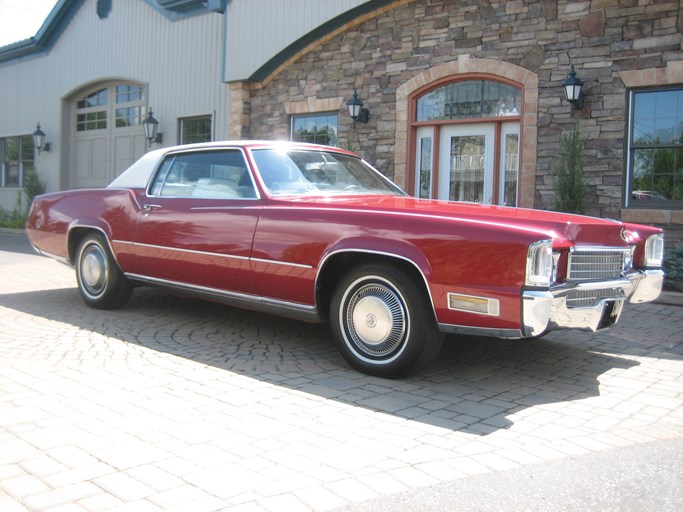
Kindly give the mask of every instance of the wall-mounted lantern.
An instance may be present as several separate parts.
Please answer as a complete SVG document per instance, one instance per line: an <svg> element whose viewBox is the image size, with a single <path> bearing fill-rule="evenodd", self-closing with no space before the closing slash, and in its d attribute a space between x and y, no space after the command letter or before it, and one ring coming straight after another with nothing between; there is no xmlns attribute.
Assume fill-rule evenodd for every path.
<svg viewBox="0 0 683 512"><path fill-rule="evenodd" d="M32 135L34 147L37 149L40 154L43 150L49 152L51 148L51 144L49 142L45 142L46 136L45 132L43 132L38 122L37 128Z"/></svg>
<svg viewBox="0 0 683 512"><path fill-rule="evenodd" d="M144 130L145 135L150 145L153 143L161 144L163 139L162 134L158 132L158 128L159 122L153 117L153 113L151 108L150 108L147 116L142 123Z"/></svg>
<svg viewBox="0 0 683 512"><path fill-rule="evenodd" d="M583 102L584 98L583 87L583 83L580 79L576 77L576 73L574 69L574 65L572 64L567 78L563 84L566 100L571 103L573 109L580 109L584 106Z"/></svg>
<svg viewBox="0 0 683 512"><path fill-rule="evenodd" d="M354 89L352 98L346 102L349 112L350 117L353 119L354 127L355 127L356 122L365 123L369 122L369 116L370 114L368 109L363 107L363 103L358 96L357 91Z"/></svg>

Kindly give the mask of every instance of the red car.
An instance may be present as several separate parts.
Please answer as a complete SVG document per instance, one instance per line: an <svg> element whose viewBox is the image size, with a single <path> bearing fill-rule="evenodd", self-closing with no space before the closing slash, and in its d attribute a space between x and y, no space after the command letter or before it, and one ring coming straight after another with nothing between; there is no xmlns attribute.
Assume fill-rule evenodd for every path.
<svg viewBox="0 0 683 512"><path fill-rule="evenodd" d="M151 285L232 305L314 322L328 321L339 349L352 366L368 374L398 378L421 369L438 355L445 333L465 333L510 338L536 337L554 329L600 330L616 323L626 302L637 303L655 300L662 287L663 236L658 228L560 213L475 204L416 199L409 196L356 155L336 148L281 142L220 142L160 149L148 153L104 189L64 191L36 197L27 221L28 234L37 251L75 266L79 290L88 306L106 309L123 307L137 285Z"/></svg>

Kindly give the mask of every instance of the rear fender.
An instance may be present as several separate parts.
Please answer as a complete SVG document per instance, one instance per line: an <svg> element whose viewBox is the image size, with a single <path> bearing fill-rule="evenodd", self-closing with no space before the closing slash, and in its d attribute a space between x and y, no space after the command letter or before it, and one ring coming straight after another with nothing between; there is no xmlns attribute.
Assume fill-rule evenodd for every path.
<svg viewBox="0 0 683 512"><path fill-rule="evenodd" d="M68 256L69 262L72 266L75 262L76 254L83 239L90 233L97 232L103 235L106 240L112 255L114 252L111 243L112 230L108 223L104 222L100 219L85 219L79 219L75 220L69 225L67 242Z"/></svg>

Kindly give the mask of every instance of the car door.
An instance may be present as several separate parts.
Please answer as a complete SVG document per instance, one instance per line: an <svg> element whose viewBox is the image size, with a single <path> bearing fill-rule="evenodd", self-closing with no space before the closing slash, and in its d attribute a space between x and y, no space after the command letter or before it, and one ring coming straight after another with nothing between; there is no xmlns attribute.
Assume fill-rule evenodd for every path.
<svg viewBox="0 0 683 512"><path fill-rule="evenodd" d="M213 290L253 293L253 281L250 262L252 241L261 205L242 152L238 149L188 151L167 155L143 199L134 237L135 260L133 273L161 284L179 285L209 292Z"/></svg>

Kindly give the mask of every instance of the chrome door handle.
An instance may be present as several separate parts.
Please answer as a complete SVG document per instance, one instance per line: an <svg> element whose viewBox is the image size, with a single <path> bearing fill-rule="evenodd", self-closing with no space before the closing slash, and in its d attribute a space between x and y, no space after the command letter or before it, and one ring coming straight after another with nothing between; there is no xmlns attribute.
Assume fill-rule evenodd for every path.
<svg viewBox="0 0 683 512"><path fill-rule="evenodd" d="M162 208L162 206L157 204L144 204L143 206L143 210L149 212L149 211Z"/></svg>

